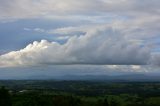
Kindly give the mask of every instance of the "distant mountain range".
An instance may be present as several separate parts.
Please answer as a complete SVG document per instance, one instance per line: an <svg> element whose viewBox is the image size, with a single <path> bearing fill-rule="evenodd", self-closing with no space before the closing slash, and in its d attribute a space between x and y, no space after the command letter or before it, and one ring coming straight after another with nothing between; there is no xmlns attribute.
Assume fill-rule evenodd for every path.
<svg viewBox="0 0 160 106"><path fill-rule="evenodd" d="M160 76L153 75L137 74L131 74L127 75L119 75L115 76L103 75L70 75L57 78L57 79L62 80L60 79L71 80L94 80L109 81L160 81Z"/></svg>
<svg viewBox="0 0 160 106"><path fill-rule="evenodd" d="M90 80L97 81L95 80L100 81L160 81L160 76L153 75L141 74L129 74L125 75L113 75L115 76L107 75L72 75L56 76L32 76L25 78L22 79L28 79L26 80L30 79L35 80L33 79L38 80L88 80L92 81ZM20 77L19 79L21 79Z"/></svg>

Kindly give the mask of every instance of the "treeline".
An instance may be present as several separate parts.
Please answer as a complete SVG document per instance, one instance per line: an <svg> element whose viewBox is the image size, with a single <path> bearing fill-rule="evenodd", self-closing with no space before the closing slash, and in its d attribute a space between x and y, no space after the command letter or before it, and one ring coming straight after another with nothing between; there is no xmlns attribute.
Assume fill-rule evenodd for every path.
<svg viewBox="0 0 160 106"><path fill-rule="evenodd" d="M87 81L62 81L46 80L42 80L38 81L34 80L7 80L1 81L0 79L0 86L5 86L8 88L13 91L30 90L45 90L45 89L50 93L54 91L55 92L61 92L63 91L68 93L75 94L79 96L99 96L112 95L126 94L133 95L138 94L139 96L148 97L159 97L160 95L160 82L105 82Z"/></svg>
<svg viewBox="0 0 160 106"><path fill-rule="evenodd" d="M137 94L138 95L124 94L116 95L112 95L98 96L93 97L85 96L81 96L65 93L63 92L55 94L51 93L50 93L47 91L32 91L16 92L12 92L5 88L6 87L1 87L0 90L0 106L160 106L160 97L142 97Z"/></svg>

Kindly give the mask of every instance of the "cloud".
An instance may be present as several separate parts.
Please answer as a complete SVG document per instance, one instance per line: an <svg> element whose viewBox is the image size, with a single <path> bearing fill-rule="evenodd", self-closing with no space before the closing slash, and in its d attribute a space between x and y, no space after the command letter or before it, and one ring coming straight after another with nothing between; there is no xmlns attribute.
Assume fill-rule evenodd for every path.
<svg viewBox="0 0 160 106"><path fill-rule="evenodd" d="M44 31L45 33L45 30L40 28L35 28L34 31L43 33Z"/></svg>
<svg viewBox="0 0 160 106"><path fill-rule="evenodd" d="M159 68L154 67L142 66L134 66L135 67L140 67L140 69L136 69L132 68L133 66L126 66L120 65L121 66L115 65L78 65L51 65L53 66L49 66L45 67L44 66L34 67L18 67L4 68L0 68L0 73L1 71L0 78L1 79L28 79L45 78L43 77L50 79L51 77L51 79L59 77L63 78L65 76L84 76L88 75L92 76L92 75L96 76L103 75L111 75L109 76L120 75L140 74L151 75L158 75L159 73Z"/></svg>
<svg viewBox="0 0 160 106"><path fill-rule="evenodd" d="M160 58L160 31L159 33L160 25L160 13L159 0L78 0L11 0L0 0L0 29L1 34L0 61L0 72L1 70L0 78L9 78L13 77L28 78L33 75L33 77L40 75L41 76L50 76L69 75L75 74L78 75L111 75L137 73L152 73L159 74ZM23 49L24 45L28 45ZM41 39L48 39L46 40L40 40ZM20 51L19 48L22 48Z"/></svg>
<svg viewBox="0 0 160 106"><path fill-rule="evenodd" d="M29 28L24 28L25 31L31 31L31 29Z"/></svg>
<svg viewBox="0 0 160 106"><path fill-rule="evenodd" d="M88 14L90 10L91 10L97 6L102 4L102 1L98 2L98 0L84 0L80 1L70 0L60 0L62 1L56 0L52 1L52 0L18 0L14 0L11 2L8 0L1 0L0 9L0 14L1 12L0 19L6 19L4 18L13 19L17 19L32 18L54 14L55 14L55 16L59 15L74 14L78 12L79 13L85 13L86 10Z"/></svg>
<svg viewBox="0 0 160 106"><path fill-rule="evenodd" d="M55 65L59 64L63 65L76 64L82 64L103 65L147 65L150 58L150 49L147 47L143 47L140 45L136 43L131 42L127 39L123 35L119 30L116 30L111 27L108 27L104 26L99 28L100 27L93 28L87 31L85 35L78 36L74 36L70 37L66 43L62 44L60 44L56 42L49 42L46 40L42 40L39 42L36 41L31 44L30 44L25 48L18 51L14 51L0 56L0 67L18 66L35 65Z"/></svg>
<svg viewBox="0 0 160 106"><path fill-rule="evenodd" d="M74 34L84 32L84 33L88 30L88 26L80 26L76 27L67 27L59 28L47 31L48 33L53 34L59 34L63 35L68 34Z"/></svg>
<svg viewBox="0 0 160 106"><path fill-rule="evenodd" d="M154 53L156 54L152 54L152 56L150 62L153 66L154 65L160 66L160 53Z"/></svg>
<svg viewBox="0 0 160 106"><path fill-rule="evenodd" d="M158 18L160 12L159 5L160 1L158 0L141 0L143 1L135 0L87 0L82 0L78 1L74 0L28 0L12 0L12 2L9 0L0 0L1 4L0 5L0 19L2 20L11 19L9 20L19 19L34 18L54 16L63 17L65 20L65 16L67 15L71 16L72 15L80 15L89 16L93 15L98 16L103 16L107 14L113 15L128 16L134 17L147 16L154 16L158 15Z"/></svg>
<svg viewBox="0 0 160 106"><path fill-rule="evenodd" d="M148 39L148 43L151 43L151 40L153 40L153 38L159 38L159 31L160 25L158 23L160 20L160 18L158 17L151 16L149 17L142 17L137 19L127 20L115 20L110 22L98 23L82 25L72 26L68 26L57 28L47 30L41 29L42 30L41 32L49 34L58 34L63 36L67 36L80 35L85 33L93 28L101 28L105 26L109 27L113 27L113 29L120 30L128 39L132 39L136 41L144 40L147 41ZM32 30L36 31L35 29Z"/></svg>

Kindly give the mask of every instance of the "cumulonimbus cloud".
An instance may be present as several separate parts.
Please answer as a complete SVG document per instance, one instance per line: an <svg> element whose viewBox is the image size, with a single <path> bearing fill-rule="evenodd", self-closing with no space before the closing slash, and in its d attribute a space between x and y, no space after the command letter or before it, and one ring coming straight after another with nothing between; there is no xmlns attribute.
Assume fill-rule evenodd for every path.
<svg viewBox="0 0 160 106"><path fill-rule="evenodd" d="M107 65L144 65L148 64L149 61L151 56L150 55L150 49L147 47L142 46L136 43L132 42L125 38L121 32L110 27L99 27L101 28L96 27L87 31L85 35L78 36L74 36L70 37L66 43L62 44L60 44L56 42L49 42L46 40L41 40L40 42L36 41L22 49L18 51L13 51L9 53L0 56L0 67L18 66L33 65L47 65L51 64L52 65L59 64L63 65L72 64L86 64Z"/></svg>

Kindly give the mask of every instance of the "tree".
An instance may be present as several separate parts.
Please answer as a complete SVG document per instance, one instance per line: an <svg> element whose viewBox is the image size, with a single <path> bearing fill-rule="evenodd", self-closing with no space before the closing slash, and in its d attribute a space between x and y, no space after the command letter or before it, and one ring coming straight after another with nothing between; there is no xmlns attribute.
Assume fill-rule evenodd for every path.
<svg viewBox="0 0 160 106"><path fill-rule="evenodd" d="M111 99L110 104L110 106L119 106L119 105L115 99Z"/></svg>
<svg viewBox="0 0 160 106"><path fill-rule="evenodd" d="M108 99L106 97L103 102L103 106L109 106Z"/></svg>
<svg viewBox="0 0 160 106"><path fill-rule="evenodd" d="M97 106L109 106L108 99L106 98L104 99L99 99L97 102Z"/></svg>
<svg viewBox="0 0 160 106"><path fill-rule="evenodd" d="M12 106L11 99L11 97L8 90L7 90L4 86L0 88L0 106Z"/></svg>

